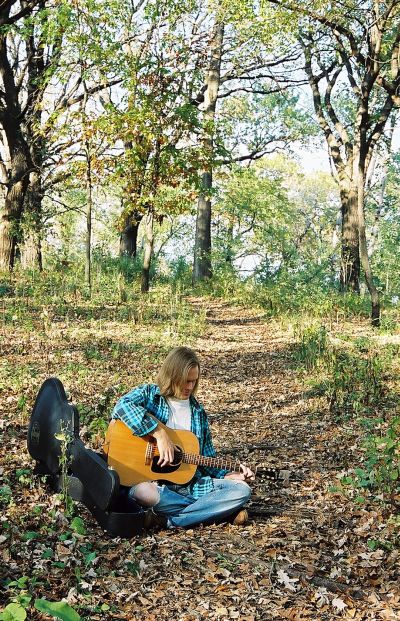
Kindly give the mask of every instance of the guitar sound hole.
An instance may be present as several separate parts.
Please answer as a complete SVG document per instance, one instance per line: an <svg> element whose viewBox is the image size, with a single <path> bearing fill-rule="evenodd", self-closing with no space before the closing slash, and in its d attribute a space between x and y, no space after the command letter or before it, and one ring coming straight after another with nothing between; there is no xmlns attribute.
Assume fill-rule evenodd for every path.
<svg viewBox="0 0 400 621"><path fill-rule="evenodd" d="M174 454L174 459L173 463L162 467L158 465L158 461L159 457L153 457L152 462L151 470L156 473L169 473L174 472L180 467L182 460L182 449L177 447Z"/></svg>

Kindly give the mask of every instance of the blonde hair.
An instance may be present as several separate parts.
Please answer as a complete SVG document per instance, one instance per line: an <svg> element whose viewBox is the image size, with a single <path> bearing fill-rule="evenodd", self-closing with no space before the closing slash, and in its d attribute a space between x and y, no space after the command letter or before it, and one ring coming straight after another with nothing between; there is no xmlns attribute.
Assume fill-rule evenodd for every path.
<svg viewBox="0 0 400 621"><path fill-rule="evenodd" d="M178 388L187 380L188 374L191 368L196 367L200 370L200 365L198 357L194 351L187 347L180 346L173 349L167 355L157 376L157 383L160 389L160 393L167 398L175 395ZM198 379L197 379L192 393L195 394L198 386Z"/></svg>

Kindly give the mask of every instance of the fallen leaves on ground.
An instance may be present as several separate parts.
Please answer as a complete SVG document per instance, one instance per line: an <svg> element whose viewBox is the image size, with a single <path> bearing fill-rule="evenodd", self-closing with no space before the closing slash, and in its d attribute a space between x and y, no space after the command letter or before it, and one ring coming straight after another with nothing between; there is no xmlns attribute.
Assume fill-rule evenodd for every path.
<svg viewBox="0 0 400 621"><path fill-rule="evenodd" d="M136 355L133 348L127 354L122 345L129 338L127 328L112 322L98 332L89 322L77 322L73 327L53 321L49 341L32 331L27 339L23 331L2 332L2 349L11 370L29 366L31 372L22 376L19 392L3 389L1 405L2 495L13 494L1 520L0 551L2 578L13 581L3 592L3 603L29 595L54 601L66 600L85 619L99 620L196 621L203 619L253 621L273 619L301 620L374 619L385 621L400 619L399 556L398 549L371 549L370 541L378 540L390 528L384 504L372 503L358 506L351 497L332 488L344 470L358 463L356 430L335 422L321 399L308 395L304 380L292 363L290 334L275 322L263 320L258 313L211 300L191 299L194 308L207 309L206 333L194 343L203 365L199 397L208 411L216 446L222 452L262 466L290 468L293 476L288 488L259 478L254 485L249 523L242 527L223 524L186 530L148 532L133 540L110 539L83 506L79 509L85 525L83 534L72 530L59 497L50 493L43 478L31 476L33 464L26 450L27 419L36 393L45 376L57 375L57 365L62 363L66 374L62 378L74 401L95 412L101 402L109 411L121 390L153 377L164 352L154 344ZM92 382L80 381L80 364L93 369ZM87 341L96 344L100 353L93 358L87 354ZM102 431L85 435L89 419L82 430L82 436L101 439ZM48 618L30 607L31 621ZM21 407L21 395L28 401L25 409Z"/></svg>

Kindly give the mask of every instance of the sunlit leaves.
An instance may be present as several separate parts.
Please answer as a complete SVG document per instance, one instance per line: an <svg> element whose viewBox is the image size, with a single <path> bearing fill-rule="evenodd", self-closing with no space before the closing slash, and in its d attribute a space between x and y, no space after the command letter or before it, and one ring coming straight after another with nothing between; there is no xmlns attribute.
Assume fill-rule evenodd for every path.
<svg viewBox="0 0 400 621"><path fill-rule="evenodd" d="M65 602L51 602L47 600L43 599L37 599L35 602L35 608L40 611L45 613L62 621L80 621L81 617L70 605Z"/></svg>
<svg viewBox="0 0 400 621"><path fill-rule="evenodd" d="M262 160L252 168L241 168L221 178L216 208L218 216L217 248L223 253L228 250L232 260L248 257L256 258L263 275L273 279L281 270L289 270L294 274L309 273L311 265L319 264L322 270L329 257L333 260L332 236L335 229L339 202L337 189L330 175L326 173L304 174L295 161L282 155Z"/></svg>
<svg viewBox="0 0 400 621"><path fill-rule="evenodd" d="M3 621L23 621L27 618L27 614L24 608L20 604L16 603L9 603L6 607L2 613L0 613L0 619Z"/></svg>
<svg viewBox="0 0 400 621"><path fill-rule="evenodd" d="M234 158L239 144L242 152L246 148L249 153L261 154L271 151L286 143L309 138L316 134L316 129L309 121L309 116L298 105L298 99L292 95L283 92L266 95L256 95L250 96L239 92L236 96L232 96L224 102L221 107L220 120L218 124L218 130L222 140L225 140L226 147Z"/></svg>

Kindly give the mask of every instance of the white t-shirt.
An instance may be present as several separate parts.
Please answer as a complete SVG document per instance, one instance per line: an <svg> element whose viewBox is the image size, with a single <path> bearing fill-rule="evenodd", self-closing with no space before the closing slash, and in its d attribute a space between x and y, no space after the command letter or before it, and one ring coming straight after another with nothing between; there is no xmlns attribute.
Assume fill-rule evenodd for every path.
<svg viewBox="0 0 400 621"><path fill-rule="evenodd" d="M168 397L167 400L170 410L169 417L166 426L172 429L191 430L191 410L190 403L189 399L182 400L172 397Z"/></svg>

